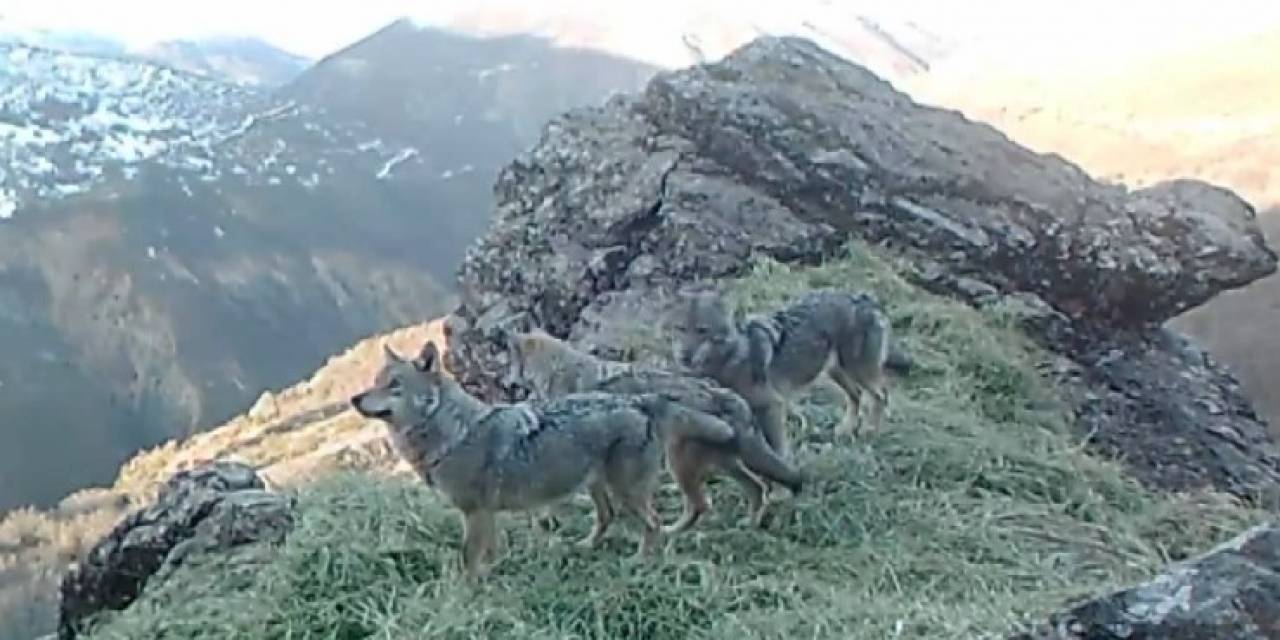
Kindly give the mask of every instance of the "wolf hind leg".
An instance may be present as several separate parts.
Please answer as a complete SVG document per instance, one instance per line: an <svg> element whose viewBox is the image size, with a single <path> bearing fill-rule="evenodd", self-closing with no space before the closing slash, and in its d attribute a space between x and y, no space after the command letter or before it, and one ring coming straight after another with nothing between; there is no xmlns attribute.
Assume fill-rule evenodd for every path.
<svg viewBox="0 0 1280 640"><path fill-rule="evenodd" d="M589 493L594 506L594 513L595 519L593 527L590 533L576 543L579 547L588 548L593 548L597 546L608 529L615 515L614 508L605 483L599 479L591 483L589 487Z"/></svg>
<svg viewBox="0 0 1280 640"><path fill-rule="evenodd" d="M623 504L631 513L639 519L642 528L641 539L636 552L636 557L645 557L653 554L662 536L662 528L660 519L653 504L651 492L641 489L627 489L620 498Z"/></svg>
<svg viewBox="0 0 1280 640"><path fill-rule="evenodd" d="M672 535L680 533L690 528L706 513L713 507L705 491L707 471L704 459L706 453L698 443L688 440L674 443L668 450L668 466L684 498L684 509L680 518L670 526L662 528L665 535Z"/></svg>
<svg viewBox="0 0 1280 640"><path fill-rule="evenodd" d="M751 472L740 458L736 456L725 456L717 461L718 465L743 491L747 505L748 515L747 521L752 526L759 527L763 525L766 518L767 504L765 500L765 495L769 488L764 480Z"/></svg>
<svg viewBox="0 0 1280 640"><path fill-rule="evenodd" d="M844 404L844 411L836 429L836 433L852 436L860 430L861 422L861 397L862 389L860 384L847 372L841 369L834 369L829 372L830 379L842 390L840 394Z"/></svg>

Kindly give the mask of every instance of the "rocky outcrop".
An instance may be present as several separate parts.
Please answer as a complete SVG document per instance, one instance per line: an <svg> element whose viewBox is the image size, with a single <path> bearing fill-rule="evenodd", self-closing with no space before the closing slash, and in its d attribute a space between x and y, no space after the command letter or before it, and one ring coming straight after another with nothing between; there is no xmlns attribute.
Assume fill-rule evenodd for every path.
<svg viewBox="0 0 1280 640"><path fill-rule="evenodd" d="M232 462L216 462L197 469L176 473L167 483L154 504L128 516L68 571L61 582L58 638L69 640L84 631L83 625L92 615L109 610L122 610L136 600L148 583L162 578L195 552L225 549L254 542L280 542L292 526L292 499L268 491L253 468Z"/></svg>
<svg viewBox="0 0 1280 640"><path fill-rule="evenodd" d="M1147 582L1090 600L1051 617L1049 624L1034 631L1013 636L1010 640L1199 640L1213 638L1240 640L1260 640L1280 638L1280 524L1256 527L1199 557L1173 566Z"/></svg>
<svg viewBox="0 0 1280 640"><path fill-rule="evenodd" d="M470 249L460 270L461 305L451 322L450 364L467 387L489 397L519 397L523 391L509 382L499 337L502 329L530 324L606 350L617 324L655 321L664 297L691 280L738 276L755 253L790 262L821 260L851 233L912 259L917 284L983 306L1015 296L1037 311L1027 317L1028 332L1075 364L1063 380L1073 385L1079 427L1099 452L1125 457L1136 476L1152 485L1174 489L1212 486L1252 499L1278 500L1280 456L1232 377L1203 353L1161 328L1165 320L1222 292L1276 271L1276 255L1261 238L1252 207L1227 190L1184 179L1136 191L1097 182L1063 159L1021 148L989 126L968 121L957 113L921 106L870 73L802 39L762 37L721 62L657 76L640 95L615 98L601 108L576 111L549 124L540 143L504 169L495 188L497 211L488 235Z"/></svg>

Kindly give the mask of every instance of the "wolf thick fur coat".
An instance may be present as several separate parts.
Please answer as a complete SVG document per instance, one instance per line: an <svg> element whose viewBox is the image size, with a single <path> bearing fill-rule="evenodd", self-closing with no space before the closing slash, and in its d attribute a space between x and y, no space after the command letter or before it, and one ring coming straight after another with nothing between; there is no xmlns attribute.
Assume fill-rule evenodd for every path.
<svg viewBox="0 0 1280 640"><path fill-rule="evenodd" d="M854 432L863 392L871 396L871 428L879 430L888 398L885 383L885 367L889 360L891 335L889 322L878 303L867 294L851 294L832 289L817 289L803 295L789 305L772 313L756 315L739 324L719 291L704 291L688 294L676 309L671 324L675 338L675 358L690 374L709 377L742 395L748 401L769 443L785 456L789 448L784 432L789 401L823 374L838 386L846 398L845 411L838 430ZM905 368L910 363L905 357L894 358Z"/></svg>
<svg viewBox="0 0 1280 640"><path fill-rule="evenodd" d="M690 527L712 507L704 487L713 470L719 469L740 485L745 493L753 524L760 525L765 521L765 496L767 487L759 477L785 485L795 494L800 492L803 482L802 475L773 451L755 428L750 408L740 396L710 381L628 363L606 360L576 349L569 344L542 331L514 332L507 337L511 366L510 377L530 387L538 397L555 398L574 393L594 391L622 394L657 393L695 412L721 419L735 429L736 437L728 442L715 442L695 437L673 437L667 444L667 465L685 497L684 514L665 532L677 533Z"/></svg>
<svg viewBox="0 0 1280 640"><path fill-rule="evenodd" d="M478 576L495 556L496 512L539 509L587 488L595 508L595 527L579 544L594 547L607 530L615 514L615 503L638 518L644 528L638 553L651 553L660 539L661 523L651 501L661 470L663 443L675 433L722 441L733 439L733 429L721 422L689 420L685 411L659 395L574 394L553 401L491 405L471 396L444 371L437 347L429 341L416 359L406 360L385 348L385 361L371 388L350 398L357 413L386 423L393 446L427 483L437 488L463 514L463 565L469 575Z"/></svg>

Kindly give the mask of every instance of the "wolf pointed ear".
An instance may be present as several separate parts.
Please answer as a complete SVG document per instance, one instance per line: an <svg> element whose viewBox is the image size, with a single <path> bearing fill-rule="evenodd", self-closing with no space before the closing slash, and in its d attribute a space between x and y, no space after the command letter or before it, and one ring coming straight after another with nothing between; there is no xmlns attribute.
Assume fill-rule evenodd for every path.
<svg viewBox="0 0 1280 640"><path fill-rule="evenodd" d="M439 372L441 365L441 360L438 348L433 341L428 340L423 346L418 356L413 362L414 367L420 371L425 372Z"/></svg>
<svg viewBox="0 0 1280 640"><path fill-rule="evenodd" d="M384 342L383 345L383 353L387 362L394 363L404 362L402 358L392 350L388 344Z"/></svg>

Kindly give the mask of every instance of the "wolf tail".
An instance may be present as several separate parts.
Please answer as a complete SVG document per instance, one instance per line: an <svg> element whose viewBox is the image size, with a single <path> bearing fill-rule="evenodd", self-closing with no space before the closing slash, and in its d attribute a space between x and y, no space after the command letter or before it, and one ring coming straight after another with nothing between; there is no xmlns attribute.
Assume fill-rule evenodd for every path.
<svg viewBox="0 0 1280 640"><path fill-rule="evenodd" d="M784 485L796 496L801 492L804 482L802 474L778 455L763 439L758 432L753 432L740 436L738 442L739 456L748 469L774 482Z"/></svg>
<svg viewBox="0 0 1280 640"><path fill-rule="evenodd" d="M713 444L730 443L736 436L736 432L730 424L712 415L699 411L692 410L671 398L661 394L645 394L641 396L645 407L658 423L664 438L677 437L690 438Z"/></svg>
<svg viewBox="0 0 1280 640"><path fill-rule="evenodd" d="M887 356L884 365L885 369L903 375L909 374L914 365L914 359L897 344L893 344L889 346Z"/></svg>

